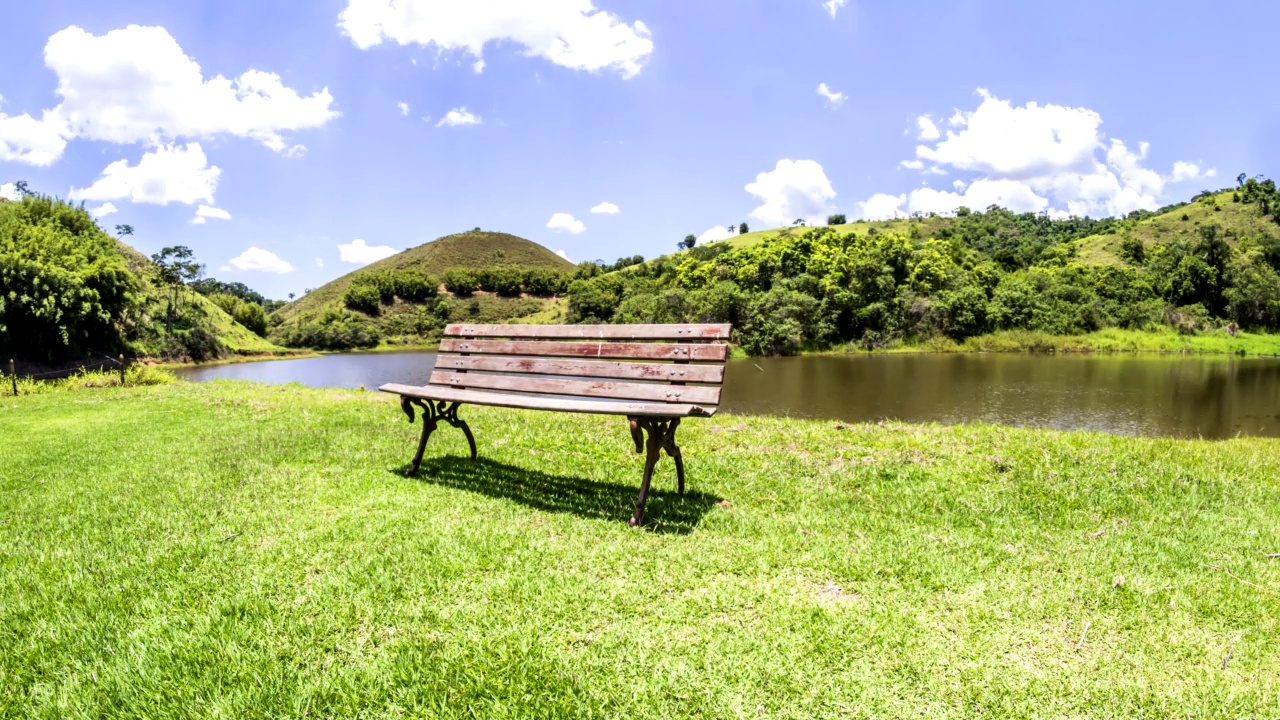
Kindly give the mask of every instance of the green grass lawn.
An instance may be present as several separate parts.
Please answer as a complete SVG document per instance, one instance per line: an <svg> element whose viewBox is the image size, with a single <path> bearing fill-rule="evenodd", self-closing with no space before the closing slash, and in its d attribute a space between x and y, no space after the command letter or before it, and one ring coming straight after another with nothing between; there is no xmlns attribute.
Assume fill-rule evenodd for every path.
<svg viewBox="0 0 1280 720"><path fill-rule="evenodd" d="M567 717L1280 717L1280 558L1280 447L1276 440L1171 441L974 426L858 425L729 416L687 421L681 429L692 494L678 499L670 460L661 463L645 529L627 528L642 465L621 419L464 408L481 445L481 462L465 461L462 434L445 426L434 436L421 479L403 477L417 435L391 398L365 393L216 383L82 390L0 400L0 718Z"/></svg>

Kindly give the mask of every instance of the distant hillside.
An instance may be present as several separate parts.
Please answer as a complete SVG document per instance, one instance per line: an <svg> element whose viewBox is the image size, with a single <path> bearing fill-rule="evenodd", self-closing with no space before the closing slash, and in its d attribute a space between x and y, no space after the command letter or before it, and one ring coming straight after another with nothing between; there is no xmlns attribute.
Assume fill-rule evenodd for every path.
<svg viewBox="0 0 1280 720"><path fill-rule="evenodd" d="M66 366L116 353L153 357L211 359L233 354L268 354L285 351L241 325L206 298L184 286L175 290L161 285L152 262L130 246L106 234L81 207L43 196L31 195L16 202L0 202L0 284L7 292L0 296L0 356L21 358L34 365ZM170 298L177 299L174 312L169 312Z"/></svg>
<svg viewBox="0 0 1280 720"><path fill-rule="evenodd" d="M1052 218L1044 214L1010 212L1000 208L833 226L781 228L745 234L601 274L570 286L568 316L571 322L663 323L668 322L729 322L735 325L735 338L749 353L782 354L852 345L875 348L930 342L960 342L993 332L1024 331L1060 337L1111 328L1234 335L1243 330L1280 332L1280 195L1273 181L1240 177L1238 188L1204 192L1187 202L1115 218Z"/></svg>
<svg viewBox="0 0 1280 720"><path fill-rule="evenodd" d="M396 298L376 312L362 312L347 307L345 296L354 282L381 273L409 273L443 282L451 271L489 272L505 269L522 272L541 270L569 274L575 266L539 244L507 233L473 231L450 235L408 250L342 276L281 308L271 315L272 338L292 345L333 349L364 346L386 341L401 344L425 343L446 318L494 321L516 320L549 321L563 317L564 302L548 297L532 297L524 292L508 298L482 290L459 298L441 285L440 296L429 302Z"/></svg>

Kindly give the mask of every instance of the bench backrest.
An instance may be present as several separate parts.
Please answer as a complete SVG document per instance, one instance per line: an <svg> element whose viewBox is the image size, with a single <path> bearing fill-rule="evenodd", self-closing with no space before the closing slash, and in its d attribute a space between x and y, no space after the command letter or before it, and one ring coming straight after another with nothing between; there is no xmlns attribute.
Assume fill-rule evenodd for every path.
<svg viewBox="0 0 1280 720"><path fill-rule="evenodd" d="M446 329L430 384L457 388L654 402L683 403L712 406L719 405L731 328L726 324L590 325L513 325L449 324Z"/></svg>

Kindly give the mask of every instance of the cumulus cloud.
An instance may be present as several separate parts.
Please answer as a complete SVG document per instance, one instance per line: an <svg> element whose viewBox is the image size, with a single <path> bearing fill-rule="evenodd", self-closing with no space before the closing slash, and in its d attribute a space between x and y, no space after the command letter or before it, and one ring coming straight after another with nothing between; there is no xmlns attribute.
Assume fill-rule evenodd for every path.
<svg viewBox="0 0 1280 720"><path fill-rule="evenodd" d="M568 256L564 249L559 249L555 254L560 257L566 260L566 261L573 262Z"/></svg>
<svg viewBox="0 0 1280 720"><path fill-rule="evenodd" d="M281 274L287 274L294 271L294 267L270 251L255 247L250 247L240 255L230 260L229 265L237 270L246 271L257 271Z"/></svg>
<svg viewBox="0 0 1280 720"><path fill-rule="evenodd" d="M525 53L574 70L596 71L613 68L627 78L638 74L654 49L649 28L639 20L629 23L611 13L596 9L590 0L489 0L464 4L449 0L350 0L339 18L339 26L358 48L367 49L387 41L433 47L441 51L461 50L477 58L476 72L483 71L483 50L488 44L508 41L523 47Z"/></svg>
<svg viewBox="0 0 1280 720"><path fill-rule="evenodd" d="M779 226L791 223L794 219L802 218L809 222L820 221L833 209L830 202L837 196L821 165L815 161L782 159L778 161L774 170L760 173L754 181L744 188L747 192L757 197L762 204L752 211L750 215L772 226Z"/></svg>
<svg viewBox="0 0 1280 720"><path fill-rule="evenodd" d="M19 198L15 183L5 183L0 185L0 198L12 201L17 201Z"/></svg>
<svg viewBox="0 0 1280 720"><path fill-rule="evenodd" d="M824 0L822 6L830 15L833 19L836 18L838 11L847 4L848 0Z"/></svg>
<svg viewBox="0 0 1280 720"><path fill-rule="evenodd" d="M408 116L410 113L410 107L408 103L404 102L398 102L397 107L402 116Z"/></svg>
<svg viewBox="0 0 1280 720"><path fill-rule="evenodd" d="M937 126L928 115L921 115L916 120L918 131L917 139L925 141L933 141L938 139L942 136Z"/></svg>
<svg viewBox="0 0 1280 720"><path fill-rule="evenodd" d="M950 212L963 205L979 211L993 204L1019 212L1046 212L1055 217L1078 216L1121 216L1136 210L1158 208L1167 183L1210 175L1193 163L1177 162L1167 177L1147 166L1149 144L1140 142L1135 150L1118 138L1109 138L1101 131L1102 117L1095 111L1085 108L1029 102L1019 107L980 88L978 108L971 111L956 110L949 119L945 136L927 114L916 119L922 142L915 150L915 157L901 162L901 167L929 174L963 174L953 185L955 192L923 188L901 195L878 194L858 205L865 218L881 218L913 213Z"/></svg>
<svg viewBox="0 0 1280 720"><path fill-rule="evenodd" d="M396 254L396 250L389 246L370 246L362 239L356 239L348 244L339 244L337 247L341 261L352 264L365 265L381 260Z"/></svg>
<svg viewBox="0 0 1280 720"><path fill-rule="evenodd" d="M56 113L45 111L39 120L27 114L12 117L0 112L0 161L17 162L42 167L49 166L61 157L66 145L64 137L66 130L65 125Z"/></svg>
<svg viewBox="0 0 1280 720"><path fill-rule="evenodd" d="M437 124L437 128L447 126L453 127L458 126L477 125L483 122L482 118L468 111L465 107L450 110Z"/></svg>
<svg viewBox="0 0 1280 720"><path fill-rule="evenodd" d="M96 219L102 218L118 212L118 208L111 202L106 202L106 203L93 207L88 208L87 211L90 215Z"/></svg>
<svg viewBox="0 0 1280 720"><path fill-rule="evenodd" d="M733 236L733 232L725 226L713 226L697 237L697 244L701 245L712 242L723 240Z"/></svg>
<svg viewBox="0 0 1280 720"><path fill-rule="evenodd" d="M603 202L591 208L590 212L594 214L599 214L616 215L620 213L620 209L618 205L610 202Z"/></svg>
<svg viewBox="0 0 1280 720"><path fill-rule="evenodd" d="M166 145L145 153L137 165L130 166L127 160L115 161L106 167L99 178L88 188L70 190L69 199L92 201L127 200L132 202L165 205L175 202L188 205L200 202L212 204L221 169L210 165L199 143L192 143L180 148L173 145Z"/></svg>
<svg viewBox="0 0 1280 720"><path fill-rule="evenodd" d="M228 220L232 219L230 213L222 209L208 205L201 204L198 208L195 216L192 221L192 224L206 224L209 219Z"/></svg>
<svg viewBox="0 0 1280 720"><path fill-rule="evenodd" d="M579 234L585 231L586 228L583 222L574 218L572 214L560 212L553 215L548 222L546 227L558 233L563 232L567 232L571 234Z"/></svg>
<svg viewBox="0 0 1280 720"><path fill-rule="evenodd" d="M1175 183L1204 178L1211 178L1216 176L1216 169L1212 168L1202 171L1198 164L1189 162L1179 161L1175 161L1172 172L1169 178L1169 182Z"/></svg>
<svg viewBox="0 0 1280 720"><path fill-rule="evenodd" d="M283 133L322 126L338 115L327 87L306 97L285 85L277 74L250 69L233 80L218 74L206 80L198 63L187 55L165 28L131 25L98 37L74 25L52 35L45 46L45 62L58 78L56 93L62 101L38 120L29 115L11 117L0 114L0 159L48 166L60 157L68 141L78 138L124 144L141 142L154 145L186 138L201 138L225 134L253 139L280 153L297 154L299 147L286 142Z"/></svg>
<svg viewBox="0 0 1280 720"><path fill-rule="evenodd" d="M825 82L819 84L816 92L825 99L830 107L838 107L844 103L847 97L846 93L833 91Z"/></svg>

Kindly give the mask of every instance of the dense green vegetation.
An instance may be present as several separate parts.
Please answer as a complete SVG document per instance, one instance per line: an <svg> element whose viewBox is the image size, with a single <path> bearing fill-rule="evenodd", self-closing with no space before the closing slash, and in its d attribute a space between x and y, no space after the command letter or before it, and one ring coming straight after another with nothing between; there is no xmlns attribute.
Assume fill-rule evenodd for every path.
<svg viewBox="0 0 1280 720"><path fill-rule="evenodd" d="M269 319L271 340L284 346L334 350L373 347L380 344L413 345L431 342L449 322L494 322L557 318L558 309L554 297L566 291L573 265L540 245L508 234L473 231L445 237L406 251L334 280L275 312Z"/></svg>
<svg viewBox="0 0 1280 720"><path fill-rule="evenodd" d="M1191 230L1144 241L1136 232L1177 215L1191 225L1190 208L1180 205L1117 219L1051 219L1045 215L1017 214L993 206L983 213L962 209L953 217L922 217L893 223L848 225L782 232L750 242L719 242L612 273L582 275L569 289L571 321L577 322L733 322L737 341L751 354L780 354L852 344L872 348L945 338L957 342L996 331L1031 331L1061 336L1085 334L1106 328L1145 330L1170 327L1188 335L1222 327L1270 332L1280 329L1280 228L1274 223L1275 189L1271 181L1242 180L1240 190L1204 194L1191 203L1201 207ZM1118 237L1123 260L1099 265L1080 258L1081 244L1099 237ZM1221 204L1235 202L1245 217L1262 219L1264 224L1222 223Z"/></svg>
<svg viewBox="0 0 1280 720"><path fill-rule="evenodd" d="M212 359L235 353L256 354L280 350L260 337L265 334L265 314L263 306L244 307L233 297L206 298L191 286L202 270L186 247L166 248L150 260L102 230L82 207L28 192L17 202L0 202L0 355L42 365L63 365L120 354L173 358ZM118 226L121 235L133 234L131 226Z"/></svg>
<svg viewBox="0 0 1280 720"><path fill-rule="evenodd" d="M670 459L659 464L644 529L627 528L642 465L619 418L464 408L480 444L481 461L465 461L463 435L447 427L434 435L420 479L402 476L418 437L392 396L222 382L88 391L4 399L0 419L0 455L0 717L305 717L706 718L1061 717L1273 717L1280 701L1280 585L1280 519L1280 454L1275 440L1177 441L975 426L856 425L787 419L722 416L681 424L691 494L677 497Z"/></svg>

